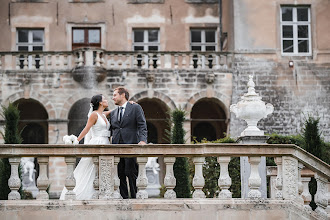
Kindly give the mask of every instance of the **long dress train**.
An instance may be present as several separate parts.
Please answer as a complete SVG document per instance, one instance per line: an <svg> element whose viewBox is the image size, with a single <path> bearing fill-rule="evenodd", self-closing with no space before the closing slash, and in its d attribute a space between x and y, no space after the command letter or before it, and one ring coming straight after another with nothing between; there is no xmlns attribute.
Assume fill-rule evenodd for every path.
<svg viewBox="0 0 330 220"><path fill-rule="evenodd" d="M92 199L93 193L94 195L95 190L93 186L93 182L95 178L95 167L93 161L91 157L83 157L80 161L75 169L73 173L76 181L76 185L73 190L76 194L76 200L85 200ZM83 144L99 145L110 144L109 140L109 136L110 132L109 131L110 125L108 121L106 122L98 113L98 118L96 123L92 126L91 131L91 138L89 142ZM68 190L64 187L60 196L60 200L64 200L66 191Z"/></svg>

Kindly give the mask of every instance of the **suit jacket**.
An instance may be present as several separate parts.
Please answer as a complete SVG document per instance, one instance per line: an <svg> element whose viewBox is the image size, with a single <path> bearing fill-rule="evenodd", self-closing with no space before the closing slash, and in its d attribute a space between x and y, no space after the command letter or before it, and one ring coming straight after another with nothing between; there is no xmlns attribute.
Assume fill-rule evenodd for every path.
<svg viewBox="0 0 330 220"><path fill-rule="evenodd" d="M121 122L118 121L119 107L114 110L110 113L110 117L112 136L112 144L119 144L120 136L125 144L136 144L142 141L147 142L147 128L146 121L142 107L138 104L132 104L128 102L122 118Z"/></svg>

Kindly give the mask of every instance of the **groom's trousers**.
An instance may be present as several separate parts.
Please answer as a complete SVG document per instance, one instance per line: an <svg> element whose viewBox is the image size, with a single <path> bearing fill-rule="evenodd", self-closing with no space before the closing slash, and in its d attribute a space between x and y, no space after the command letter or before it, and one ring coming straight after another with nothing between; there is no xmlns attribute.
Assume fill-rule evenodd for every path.
<svg viewBox="0 0 330 220"><path fill-rule="evenodd" d="M118 176L120 180L120 188L119 186L121 197L122 195L123 199L128 199L129 197L128 193L128 189L126 177L128 178L129 185L130 189L131 198L136 198L137 188L136 184L136 180L138 176L138 165L136 161L136 160L135 156L134 158L120 158L120 162L118 164ZM119 144L123 144L121 139Z"/></svg>

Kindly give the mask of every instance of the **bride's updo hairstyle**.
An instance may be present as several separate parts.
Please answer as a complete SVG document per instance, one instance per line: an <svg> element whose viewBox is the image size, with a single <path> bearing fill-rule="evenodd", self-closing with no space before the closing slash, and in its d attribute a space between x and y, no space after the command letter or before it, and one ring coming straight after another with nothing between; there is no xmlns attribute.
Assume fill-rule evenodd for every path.
<svg viewBox="0 0 330 220"><path fill-rule="evenodd" d="M98 95L93 96L91 100L91 103L93 107L93 111L97 110L99 107L99 103L102 102L102 94L98 94Z"/></svg>

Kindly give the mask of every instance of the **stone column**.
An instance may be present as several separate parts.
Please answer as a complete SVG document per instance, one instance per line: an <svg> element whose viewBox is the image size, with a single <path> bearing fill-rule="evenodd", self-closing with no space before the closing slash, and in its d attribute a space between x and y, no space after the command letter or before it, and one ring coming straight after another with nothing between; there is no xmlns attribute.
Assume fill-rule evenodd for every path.
<svg viewBox="0 0 330 220"><path fill-rule="evenodd" d="M13 158L9 158L9 162L11 166L11 175L8 181L8 185L11 191L8 195L8 200L20 200L21 198L21 197L18 191L21 185L21 181L18 174L18 168L21 158L19 157L15 157Z"/></svg>
<svg viewBox="0 0 330 220"><path fill-rule="evenodd" d="M164 162L166 165L166 174L164 180L164 184L167 190L164 195L164 198L169 199L175 199L176 197L176 193L173 189L175 188L176 184L176 179L174 175L173 166L175 162L176 158L174 157L166 157L164 158Z"/></svg>
<svg viewBox="0 0 330 220"><path fill-rule="evenodd" d="M260 193L259 188L261 185L261 179L259 173L258 167L261 160L261 157L249 157L249 162L251 166L251 171L250 176L248 181L249 183L250 190L248 194L248 198L253 199L257 198L261 198L261 191Z"/></svg>
<svg viewBox="0 0 330 220"><path fill-rule="evenodd" d="M283 197L284 199L288 199L295 200L298 196L298 162L295 158L287 156L283 156L282 159L283 167L282 165L283 179Z"/></svg>
<svg viewBox="0 0 330 220"><path fill-rule="evenodd" d="M220 174L218 182L219 188L220 186L221 191L219 194L219 198L223 199L227 199L232 198L232 194L229 190L230 187L232 183L231 179L229 175L228 169L228 165L231 159L230 157L219 157L217 158L219 165L220 163Z"/></svg>
<svg viewBox="0 0 330 220"><path fill-rule="evenodd" d="M114 157L114 191L112 197L112 198L116 199L120 199L122 198L120 194L119 188L120 184L120 180L118 176L118 164L120 160L120 157Z"/></svg>
<svg viewBox="0 0 330 220"><path fill-rule="evenodd" d="M39 193L36 197L37 200L48 200L49 198L49 196L47 192L46 191L49 185L49 181L47 173L49 158L50 157L38 157L38 161L40 169L39 174L39 176L37 180L37 184L39 191Z"/></svg>
<svg viewBox="0 0 330 220"><path fill-rule="evenodd" d="M327 212L324 210L327 208L328 202L327 193L328 191L327 186L328 182L326 178L322 176L321 176L316 173L315 176L315 178L317 182L317 191L315 195L315 202L317 206L317 207L315 210L316 214L317 213L324 218L327 219Z"/></svg>
<svg viewBox="0 0 330 220"><path fill-rule="evenodd" d="M99 199L111 199L113 195L114 189L114 156L100 156L99 159Z"/></svg>
<svg viewBox="0 0 330 220"><path fill-rule="evenodd" d="M148 198L148 194L146 190L148 182L148 177L147 179L146 173L145 166L148 160L148 157L137 157L137 162L139 166L139 172L138 177L136 182L137 188L138 186L138 191L136 197L136 198L140 199L144 199Z"/></svg>
<svg viewBox="0 0 330 220"><path fill-rule="evenodd" d="M73 172L75 167L76 159L75 157L65 157L65 161L67 165L67 176L65 180L65 186L68 191L66 192L65 196L65 200L74 200L76 199L76 195L74 191L73 193L73 190L76 184L76 180L75 180Z"/></svg>
<svg viewBox="0 0 330 220"><path fill-rule="evenodd" d="M205 159L205 157L195 157L194 156L193 161L195 165L195 175L193 179L193 186L195 190L192 196L194 198L205 198L205 194L202 190L205 184L205 181L203 175L203 166Z"/></svg>
<svg viewBox="0 0 330 220"><path fill-rule="evenodd" d="M99 157L93 157L93 161L95 168L95 178L93 182L93 186L95 190L94 195L93 193L92 199L98 199L99 197Z"/></svg>

